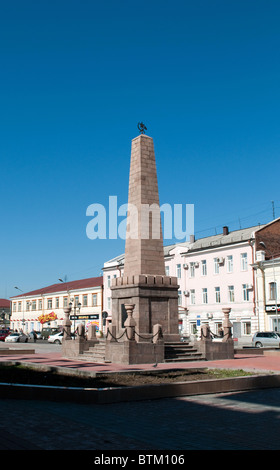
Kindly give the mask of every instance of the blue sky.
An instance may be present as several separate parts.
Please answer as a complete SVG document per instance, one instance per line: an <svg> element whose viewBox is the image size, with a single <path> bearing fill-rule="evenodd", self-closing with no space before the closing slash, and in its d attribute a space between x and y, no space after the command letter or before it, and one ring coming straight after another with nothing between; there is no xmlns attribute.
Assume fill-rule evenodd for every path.
<svg viewBox="0 0 280 470"><path fill-rule="evenodd" d="M221 231L224 224L232 230L272 220L272 200L276 217L280 216L279 175L280 43L280 3L276 0L163 0L135 1L55 0L10 0L1 3L0 26L0 153L1 171L0 298L16 295L15 285L26 291L51 284L65 276L70 280L99 275L105 261L124 251L124 240L91 240L85 235L89 219L85 213L90 204L99 203L107 207L109 195L116 195L120 205L127 200L131 140L138 135L137 123L142 120L148 128L147 134L154 139L161 204L194 204L196 237L204 237Z"/></svg>

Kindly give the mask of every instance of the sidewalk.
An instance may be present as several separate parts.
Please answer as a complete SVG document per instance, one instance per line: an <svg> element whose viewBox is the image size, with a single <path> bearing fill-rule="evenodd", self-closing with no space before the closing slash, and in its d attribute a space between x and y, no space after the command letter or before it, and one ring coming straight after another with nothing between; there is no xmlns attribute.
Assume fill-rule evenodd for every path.
<svg viewBox="0 0 280 470"><path fill-rule="evenodd" d="M11 355L7 356L1 355L1 348L0 351L0 362L11 361L16 361L20 362L47 365L55 367L62 367L91 372L109 372L147 370L154 369L153 364L128 365L124 365L108 363L97 363L64 358L60 353L45 353L25 354L24 351L20 354ZM234 358L229 360L207 361L182 362L170 363L161 363L156 365L156 369L170 369L174 368L179 369L204 367L213 368L219 368L240 369L254 371L269 371L280 372L280 352L275 351L275 355L271 354L266 356L258 354L236 354Z"/></svg>

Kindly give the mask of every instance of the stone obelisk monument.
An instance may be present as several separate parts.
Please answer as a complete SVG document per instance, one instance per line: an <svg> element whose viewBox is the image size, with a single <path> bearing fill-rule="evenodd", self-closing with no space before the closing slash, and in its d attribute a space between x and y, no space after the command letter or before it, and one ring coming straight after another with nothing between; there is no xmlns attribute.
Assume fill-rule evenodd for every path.
<svg viewBox="0 0 280 470"><path fill-rule="evenodd" d="M143 133L132 140L129 185L126 241L125 250L124 275L113 280L111 287L112 305L112 323L106 353L107 359L113 362L130 363L151 363L155 361L155 347L158 355L157 362L163 361L164 341L178 341L178 291L177 278L165 275L163 243L160 214L158 187L154 147L152 138ZM129 341L126 334L128 325L130 329L135 331L133 341ZM156 336L159 326L163 336L160 342Z"/></svg>
<svg viewBox="0 0 280 470"><path fill-rule="evenodd" d="M125 251L124 276L130 276L142 274L151 274L165 276L165 271L163 245L159 205L159 198L156 166L153 139L143 134L132 140L129 185L128 205L127 232Z"/></svg>

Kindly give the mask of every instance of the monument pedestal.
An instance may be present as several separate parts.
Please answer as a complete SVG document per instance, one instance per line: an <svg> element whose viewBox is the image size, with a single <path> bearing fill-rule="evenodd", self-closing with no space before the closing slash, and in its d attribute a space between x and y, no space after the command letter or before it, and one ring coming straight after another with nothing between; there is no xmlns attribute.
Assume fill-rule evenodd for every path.
<svg viewBox="0 0 280 470"><path fill-rule="evenodd" d="M135 276L121 277L114 279L111 287L112 309L114 314L112 323L106 344L106 360L116 363L132 364L151 363L159 363L164 362L164 342L175 341L181 340L178 333L178 291L177 278L168 276L142 275L133 275ZM132 341L128 338L127 331L128 318L127 313L129 303L133 305L133 320L135 327Z"/></svg>
<svg viewBox="0 0 280 470"><path fill-rule="evenodd" d="M126 276L113 279L111 287L112 309L114 313L112 323L115 333L118 338L122 335L125 330L125 322L127 317L125 304L134 304L133 317L136 323L135 334L135 338L136 342L145 342L152 339L154 325L160 324L162 329L163 339L165 342L172 341L179 341L180 337L178 331L178 286L176 277L153 275L142 275Z"/></svg>

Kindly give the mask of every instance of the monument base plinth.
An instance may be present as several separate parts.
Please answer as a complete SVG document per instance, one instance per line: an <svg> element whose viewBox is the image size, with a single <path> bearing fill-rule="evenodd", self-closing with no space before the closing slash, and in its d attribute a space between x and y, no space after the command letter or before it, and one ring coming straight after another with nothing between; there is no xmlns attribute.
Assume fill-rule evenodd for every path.
<svg viewBox="0 0 280 470"><path fill-rule="evenodd" d="M125 305L130 304L134 304L133 317L135 321L135 341L140 343L152 340L154 325L160 324L162 329L163 340L168 342L180 340L178 329L178 286L176 277L153 275L136 275L127 277L114 278L111 287L112 309L112 326L116 340L121 338L125 330L125 323L127 316Z"/></svg>
<svg viewBox="0 0 280 470"><path fill-rule="evenodd" d="M203 341L198 341L194 344L197 348L207 360L217 360L230 359L234 359L234 343L232 339L226 342L214 341L207 339Z"/></svg>
<svg viewBox="0 0 280 470"><path fill-rule="evenodd" d="M99 341L88 341L84 338L80 338L82 339L77 339L73 340L69 339L70 340L64 339L62 341L62 356L64 357L73 358L77 358L78 356L83 354L88 351L90 347L94 347L98 342Z"/></svg>
<svg viewBox="0 0 280 470"><path fill-rule="evenodd" d="M152 343L131 341L115 342L110 342L106 341L106 360L116 364L123 364L127 365L140 364L147 364L160 363L164 362L164 344L156 344Z"/></svg>

